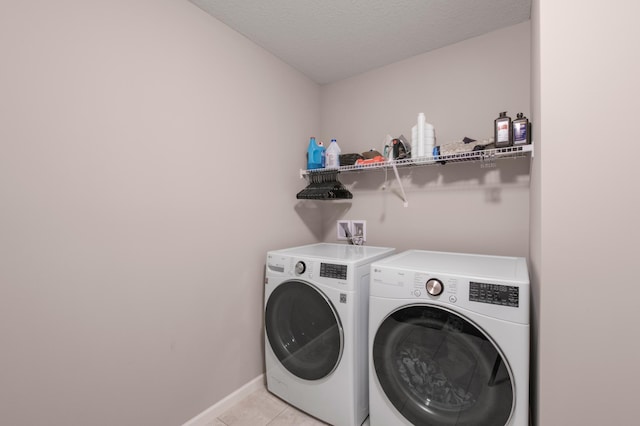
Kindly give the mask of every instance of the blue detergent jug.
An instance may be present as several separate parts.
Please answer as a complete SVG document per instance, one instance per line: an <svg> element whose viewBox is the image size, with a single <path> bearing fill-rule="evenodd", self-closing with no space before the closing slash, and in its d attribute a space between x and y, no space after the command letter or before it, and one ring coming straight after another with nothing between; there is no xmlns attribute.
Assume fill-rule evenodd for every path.
<svg viewBox="0 0 640 426"><path fill-rule="evenodd" d="M307 170L315 169L324 168L325 152L325 148L320 144L316 143L315 137L311 137L310 140L307 155Z"/></svg>

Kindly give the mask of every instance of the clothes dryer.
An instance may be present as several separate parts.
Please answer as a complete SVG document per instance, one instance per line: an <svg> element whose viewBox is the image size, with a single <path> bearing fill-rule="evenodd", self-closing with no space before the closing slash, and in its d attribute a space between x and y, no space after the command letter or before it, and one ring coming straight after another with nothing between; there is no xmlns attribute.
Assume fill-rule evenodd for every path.
<svg viewBox="0 0 640 426"><path fill-rule="evenodd" d="M529 279L525 258L410 250L371 264L369 333L370 403L370 426L411 425L438 426L528 426L529 398Z"/></svg>
<svg viewBox="0 0 640 426"><path fill-rule="evenodd" d="M320 243L306 246L268 252L266 263L265 302L265 362L267 387L269 391L294 406L323 421L336 426L360 426L368 415L368 381L367 354L369 278L371 263L393 253L395 249L389 248Z"/></svg>

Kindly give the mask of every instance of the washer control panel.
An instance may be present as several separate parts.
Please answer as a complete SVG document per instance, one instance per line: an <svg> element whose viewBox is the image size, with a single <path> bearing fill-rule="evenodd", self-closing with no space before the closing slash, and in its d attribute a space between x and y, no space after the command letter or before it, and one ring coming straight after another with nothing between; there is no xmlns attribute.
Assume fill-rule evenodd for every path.
<svg viewBox="0 0 640 426"><path fill-rule="evenodd" d="M469 301L498 305L513 307L519 307L519 288L515 286L502 285L470 281L469 286Z"/></svg>
<svg viewBox="0 0 640 426"><path fill-rule="evenodd" d="M324 263L324 262L320 264L320 277L330 278L342 280L347 280L347 265L336 264Z"/></svg>

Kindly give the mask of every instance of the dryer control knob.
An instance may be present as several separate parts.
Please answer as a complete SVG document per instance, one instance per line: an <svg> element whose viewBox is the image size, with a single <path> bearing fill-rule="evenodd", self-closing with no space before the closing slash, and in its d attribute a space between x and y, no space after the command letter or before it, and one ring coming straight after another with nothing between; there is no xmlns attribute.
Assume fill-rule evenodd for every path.
<svg viewBox="0 0 640 426"><path fill-rule="evenodd" d="M306 266L304 262L300 261L298 261L295 266L295 270L296 274L300 275L304 273L306 270Z"/></svg>
<svg viewBox="0 0 640 426"><path fill-rule="evenodd" d="M437 296L441 294L444 288L443 284L440 280L436 279L431 279L427 281L426 285L426 289L429 294L433 296Z"/></svg>

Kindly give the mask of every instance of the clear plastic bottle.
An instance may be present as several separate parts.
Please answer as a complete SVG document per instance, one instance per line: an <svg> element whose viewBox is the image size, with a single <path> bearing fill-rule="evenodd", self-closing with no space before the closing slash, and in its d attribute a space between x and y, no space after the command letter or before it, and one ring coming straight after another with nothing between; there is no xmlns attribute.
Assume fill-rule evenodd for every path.
<svg viewBox="0 0 640 426"><path fill-rule="evenodd" d="M341 153L340 147L338 145L336 139L332 139L330 143L325 152L325 168L339 168L340 164L339 157Z"/></svg>

